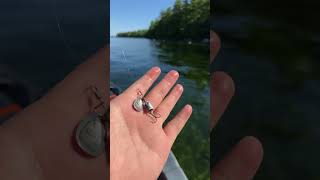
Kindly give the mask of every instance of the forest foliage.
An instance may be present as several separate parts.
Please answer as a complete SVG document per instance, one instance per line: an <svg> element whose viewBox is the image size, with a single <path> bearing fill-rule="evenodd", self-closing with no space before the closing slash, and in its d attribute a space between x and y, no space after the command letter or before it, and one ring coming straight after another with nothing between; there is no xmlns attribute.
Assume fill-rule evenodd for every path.
<svg viewBox="0 0 320 180"><path fill-rule="evenodd" d="M209 26L210 6L210 0L176 0L173 6L166 9L162 11L157 19L151 21L149 28L146 30L140 30L128 32L118 33L117 36L120 37L145 37L155 39L181 40L190 40L201 41L209 38L209 32L210 24Z"/></svg>

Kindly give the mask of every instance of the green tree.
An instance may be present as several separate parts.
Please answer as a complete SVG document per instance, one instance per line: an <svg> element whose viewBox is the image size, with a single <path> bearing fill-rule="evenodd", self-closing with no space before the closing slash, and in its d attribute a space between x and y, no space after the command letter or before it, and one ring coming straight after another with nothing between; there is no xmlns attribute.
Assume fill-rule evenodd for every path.
<svg viewBox="0 0 320 180"><path fill-rule="evenodd" d="M119 33L118 36L135 37L146 37L156 39L179 40L189 40L200 41L204 39L209 39L209 28L210 4L209 0L176 0L173 6L161 11L159 17L151 22L148 30L122 33Z"/></svg>

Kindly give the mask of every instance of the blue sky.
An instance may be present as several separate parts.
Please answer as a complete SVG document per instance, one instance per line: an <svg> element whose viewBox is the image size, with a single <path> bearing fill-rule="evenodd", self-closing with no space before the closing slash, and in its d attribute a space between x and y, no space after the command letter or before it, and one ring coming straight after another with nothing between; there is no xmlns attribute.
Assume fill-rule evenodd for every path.
<svg viewBox="0 0 320 180"><path fill-rule="evenodd" d="M151 21L159 16L161 10L165 9L173 5L175 0L110 0L110 34L115 35L119 32L123 32L135 30L148 28Z"/></svg>

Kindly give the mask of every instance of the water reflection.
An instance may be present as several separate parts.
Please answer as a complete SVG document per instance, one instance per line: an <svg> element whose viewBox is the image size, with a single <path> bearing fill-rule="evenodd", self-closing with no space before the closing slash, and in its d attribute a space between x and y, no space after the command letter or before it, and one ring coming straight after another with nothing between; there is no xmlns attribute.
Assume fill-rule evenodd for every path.
<svg viewBox="0 0 320 180"><path fill-rule="evenodd" d="M184 77L192 80L196 82L198 88L203 89L208 88L208 82L209 72L207 71L208 65L207 61L209 53L209 44L196 44L192 45L183 43L160 42L155 43L156 47L160 50L158 57L161 62L175 66L180 66L188 67L186 70L181 72Z"/></svg>

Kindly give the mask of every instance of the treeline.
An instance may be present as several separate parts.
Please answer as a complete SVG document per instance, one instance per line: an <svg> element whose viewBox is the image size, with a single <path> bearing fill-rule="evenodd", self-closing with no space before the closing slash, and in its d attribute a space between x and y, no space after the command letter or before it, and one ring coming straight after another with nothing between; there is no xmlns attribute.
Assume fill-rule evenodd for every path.
<svg viewBox="0 0 320 180"><path fill-rule="evenodd" d="M200 41L205 39L209 39L209 32L210 24L209 26L210 6L210 0L176 0L173 6L166 9L161 12L159 17L155 20L150 23L149 29L130 32L120 33L116 35L119 37L146 37L156 39L183 40L191 40Z"/></svg>
<svg viewBox="0 0 320 180"><path fill-rule="evenodd" d="M118 33L117 36L120 37L145 37L148 30L138 30L136 31L126 32Z"/></svg>

